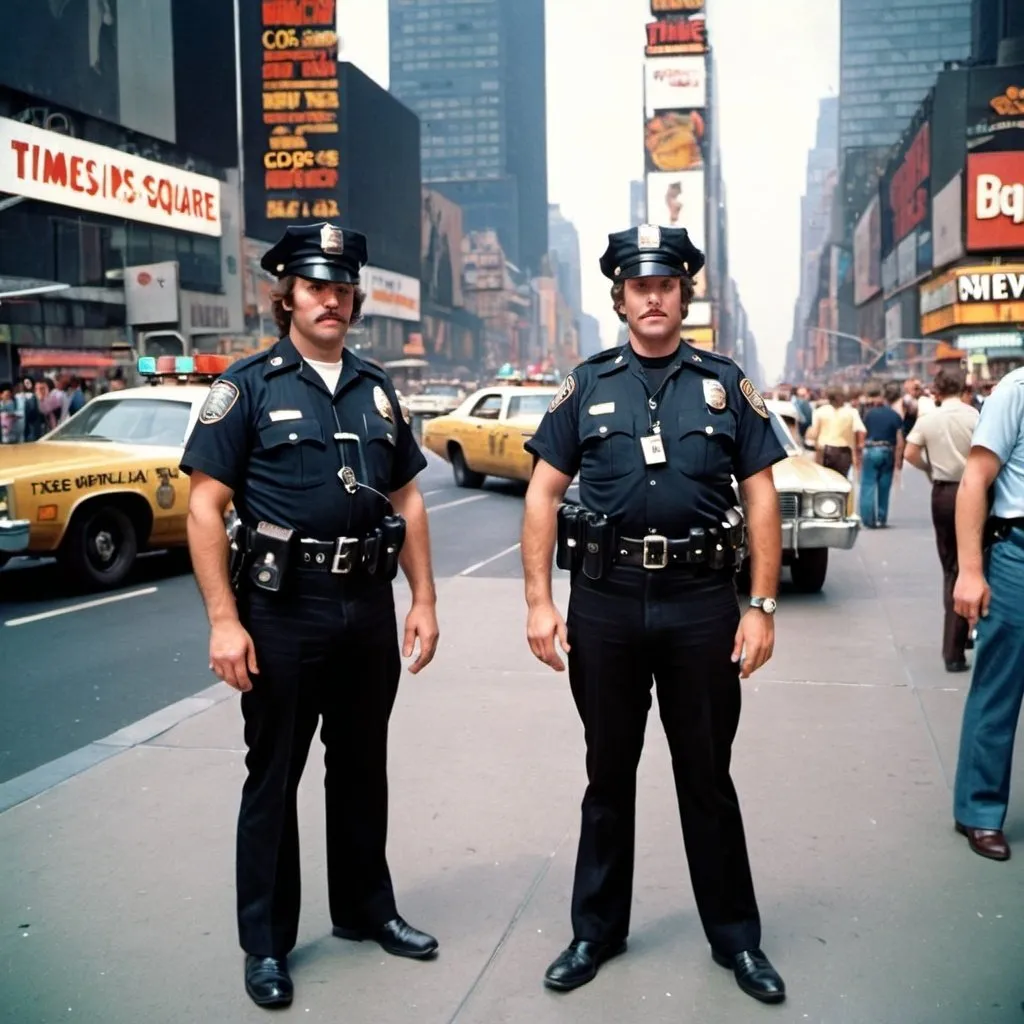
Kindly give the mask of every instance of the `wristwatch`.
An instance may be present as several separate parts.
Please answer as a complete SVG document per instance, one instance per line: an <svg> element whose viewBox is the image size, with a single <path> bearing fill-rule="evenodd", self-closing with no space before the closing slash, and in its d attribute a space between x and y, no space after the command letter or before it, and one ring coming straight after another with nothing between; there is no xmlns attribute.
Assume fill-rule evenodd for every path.
<svg viewBox="0 0 1024 1024"><path fill-rule="evenodd" d="M764 613L770 616L775 614L777 606L777 602L775 598L769 597L755 597L750 598L750 607L759 609Z"/></svg>

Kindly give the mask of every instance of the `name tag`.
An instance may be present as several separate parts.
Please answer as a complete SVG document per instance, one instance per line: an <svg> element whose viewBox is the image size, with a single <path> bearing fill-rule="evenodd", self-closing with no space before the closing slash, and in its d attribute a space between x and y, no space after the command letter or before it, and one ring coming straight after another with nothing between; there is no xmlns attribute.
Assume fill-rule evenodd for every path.
<svg viewBox="0 0 1024 1024"><path fill-rule="evenodd" d="M276 422L303 419L303 415L301 411L297 410L274 410L269 412L269 417L272 422Z"/></svg>
<svg viewBox="0 0 1024 1024"><path fill-rule="evenodd" d="M615 411L615 402L606 402L593 405L588 408L588 413L593 416L597 416L614 413Z"/></svg>

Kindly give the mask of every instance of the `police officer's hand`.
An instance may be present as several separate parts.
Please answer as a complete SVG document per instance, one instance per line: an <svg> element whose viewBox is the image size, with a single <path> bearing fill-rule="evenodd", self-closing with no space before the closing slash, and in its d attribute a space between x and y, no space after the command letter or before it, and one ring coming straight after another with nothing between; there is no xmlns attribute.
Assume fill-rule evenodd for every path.
<svg viewBox="0 0 1024 1024"><path fill-rule="evenodd" d="M953 594L955 612L969 622L971 628L975 627L981 617L987 616L992 592L982 572L974 571L961 571L958 575Z"/></svg>
<svg viewBox="0 0 1024 1024"><path fill-rule="evenodd" d="M527 628L528 640L531 650L537 658L556 671L564 671L565 666L558 654L555 645L556 636L564 652L568 653L570 649L567 639L567 631L564 619L553 603L531 606L529 610Z"/></svg>
<svg viewBox="0 0 1024 1024"><path fill-rule="evenodd" d="M258 674L254 643L249 634L238 620L215 623L211 629L210 652L210 669L221 679L230 686L242 692L246 692L252 689L250 674Z"/></svg>
<svg viewBox="0 0 1024 1024"><path fill-rule="evenodd" d="M435 608L433 604L413 604L406 618L403 648L403 656L407 658L412 656L416 639L419 638L419 655L409 667L410 673L415 674L428 665L435 655L439 634Z"/></svg>
<svg viewBox="0 0 1024 1024"><path fill-rule="evenodd" d="M742 616L736 634L731 660L740 663L740 678L746 678L766 663L772 655L774 644L774 618L755 608L751 608Z"/></svg>

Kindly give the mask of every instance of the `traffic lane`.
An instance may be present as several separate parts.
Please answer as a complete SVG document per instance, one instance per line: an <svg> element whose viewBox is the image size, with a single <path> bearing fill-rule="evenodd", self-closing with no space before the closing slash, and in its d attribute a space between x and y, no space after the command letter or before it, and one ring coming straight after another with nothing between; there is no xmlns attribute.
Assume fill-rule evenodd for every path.
<svg viewBox="0 0 1024 1024"><path fill-rule="evenodd" d="M82 594L70 586L54 562L6 572L0 614L4 623L29 618L21 625L0 625L3 654L0 695L5 712L0 718L0 781L4 781L95 741L194 693L214 681L208 667L208 623L184 552L140 558L126 586L113 592ZM479 491L426 487L437 578L454 575L517 540L522 504L514 485L495 480ZM12 601L7 576L20 592L20 599Z"/></svg>

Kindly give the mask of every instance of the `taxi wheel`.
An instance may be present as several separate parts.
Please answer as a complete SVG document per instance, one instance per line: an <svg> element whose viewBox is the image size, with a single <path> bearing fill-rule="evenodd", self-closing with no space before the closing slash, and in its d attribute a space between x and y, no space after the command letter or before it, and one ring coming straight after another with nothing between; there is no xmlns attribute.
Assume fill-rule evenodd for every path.
<svg viewBox="0 0 1024 1024"><path fill-rule="evenodd" d="M818 593L822 588L827 574L828 560L828 548L806 550L794 556L791 566L791 571L793 583L797 590L803 593Z"/></svg>
<svg viewBox="0 0 1024 1024"><path fill-rule="evenodd" d="M478 488L482 486L485 476L469 469L461 449L455 446L450 454L454 480L457 486L461 488Z"/></svg>
<svg viewBox="0 0 1024 1024"><path fill-rule="evenodd" d="M91 587L110 588L121 585L134 564L138 551L137 533L134 524L125 511L114 505L86 505L76 516L69 528L61 560L81 582Z"/></svg>

